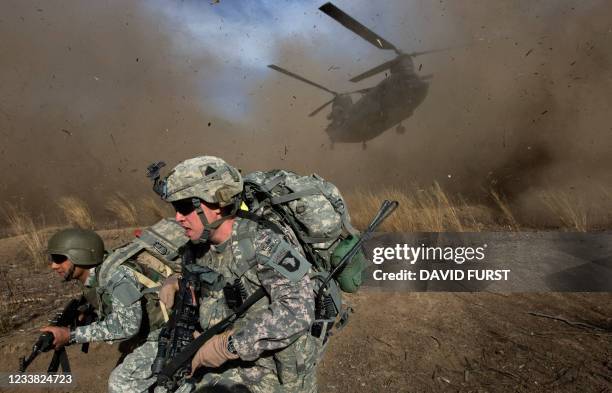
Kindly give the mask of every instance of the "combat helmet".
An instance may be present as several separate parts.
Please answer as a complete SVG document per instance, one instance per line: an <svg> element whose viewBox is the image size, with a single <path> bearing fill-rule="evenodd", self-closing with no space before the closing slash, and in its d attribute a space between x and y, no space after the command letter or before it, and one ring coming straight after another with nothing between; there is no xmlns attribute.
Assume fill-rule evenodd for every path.
<svg viewBox="0 0 612 393"><path fill-rule="evenodd" d="M48 244L47 253L51 255L62 255L71 260L74 265L81 266L96 266L103 262L105 252L103 241L99 235L92 230L73 228L68 228L60 231L56 233L49 239Z"/></svg>
<svg viewBox="0 0 612 393"><path fill-rule="evenodd" d="M240 195L243 190L243 180L239 171L218 157L210 156L200 156L183 161L173 168L164 179L160 179L159 169L166 164L162 162L155 163L149 166L147 176L153 180L155 192L159 194L164 201L175 204L179 201L190 200L190 203L197 212L205 228L199 240L204 242L208 240L212 230L217 228L227 219L234 217L240 205ZM201 201L221 207L231 206L231 212L219 220L209 223L201 207Z"/></svg>
<svg viewBox="0 0 612 393"><path fill-rule="evenodd" d="M221 208L233 204L235 197L243 190L243 180L238 170L219 158L212 156L201 156L183 161L172 170L166 178L163 198L167 203L189 198L198 198L210 204L218 204Z"/></svg>

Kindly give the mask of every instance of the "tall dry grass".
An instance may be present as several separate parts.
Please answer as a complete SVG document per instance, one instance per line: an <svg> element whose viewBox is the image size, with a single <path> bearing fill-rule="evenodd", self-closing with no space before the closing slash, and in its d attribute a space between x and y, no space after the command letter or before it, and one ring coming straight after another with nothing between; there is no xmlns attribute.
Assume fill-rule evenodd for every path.
<svg viewBox="0 0 612 393"><path fill-rule="evenodd" d="M143 216L148 218L146 220L151 220L151 224L157 222L163 218L173 216L174 214L173 210L169 206L169 204L163 202L158 198L149 196L141 198L140 202L140 206L142 207Z"/></svg>
<svg viewBox="0 0 612 393"><path fill-rule="evenodd" d="M496 205L502 213L508 228L513 231L518 231L520 228L517 220L512 212L506 199L494 190L492 188L490 191L492 198Z"/></svg>
<svg viewBox="0 0 612 393"><path fill-rule="evenodd" d="M582 232L586 232L588 229L588 210L582 201L575 197L574 197L567 193L550 191L542 191L539 195L540 199L553 215L555 217L559 220L566 229Z"/></svg>
<svg viewBox="0 0 612 393"><path fill-rule="evenodd" d="M473 231L479 231L489 224L490 216L487 210L480 206L468 206L466 202L460 198L453 199L446 194L436 181L429 188L412 190L395 188L382 189L375 192L368 190L356 191L346 197L352 221L357 228L364 229L380 206L381 201L386 199L399 201L399 207L385 222L381 227L381 231L406 232L435 232L452 231L456 232Z"/></svg>
<svg viewBox="0 0 612 393"><path fill-rule="evenodd" d="M83 200L73 196L66 196L60 198L57 203L64 215L66 220L70 225L85 229L94 229L94 221L87 205Z"/></svg>
<svg viewBox="0 0 612 393"><path fill-rule="evenodd" d="M45 266L47 258L45 252L47 245L47 235L45 229L44 221L41 225L37 225L30 214L14 205L9 204L5 204L1 210L4 217L10 228L13 235L21 237L27 253L36 266Z"/></svg>
<svg viewBox="0 0 612 393"><path fill-rule="evenodd" d="M132 227L136 225L138 221L138 215L137 210L134 204L126 197L121 193L118 192L110 197L105 206L106 210L113 214L118 222L127 226Z"/></svg>

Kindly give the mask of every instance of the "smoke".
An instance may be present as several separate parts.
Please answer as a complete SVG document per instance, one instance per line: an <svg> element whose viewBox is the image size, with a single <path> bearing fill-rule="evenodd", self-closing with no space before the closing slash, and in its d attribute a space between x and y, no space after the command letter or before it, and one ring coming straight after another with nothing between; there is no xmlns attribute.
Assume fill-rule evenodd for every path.
<svg viewBox="0 0 612 393"><path fill-rule="evenodd" d="M332 97L327 93L265 68L268 63L278 64L338 92L373 86L385 77L384 73L355 85L347 79L394 57L390 51L380 51L317 10L318 2L289 2L253 1L238 5L223 1L214 5L199 1L157 2L4 1L0 6L0 54L0 159L2 200L19 203L53 217L54 201L61 195L78 195L94 206L103 206L108 194L118 189L130 197L151 193L143 169L152 161L163 159L172 164L198 154L216 154L246 171L282 167L306 173L317 172L340 185L343 189L438 182L448 189L477 200L492 186L526 214L534 214L538 190L551 189L589 195L611 182L612 120L608 109L612 88L610 42L612 5L604 1L524 1L496 4L487 1L467 2L392 1L388 2L336 1L342 9L406 52L442 48L449 50L414 59L422 74L434 74L427 97L410 118L404 121L405 135L391 129L366 144L336 144L332 149L325 133L327 108L314 118L306 115Z"/></svg>

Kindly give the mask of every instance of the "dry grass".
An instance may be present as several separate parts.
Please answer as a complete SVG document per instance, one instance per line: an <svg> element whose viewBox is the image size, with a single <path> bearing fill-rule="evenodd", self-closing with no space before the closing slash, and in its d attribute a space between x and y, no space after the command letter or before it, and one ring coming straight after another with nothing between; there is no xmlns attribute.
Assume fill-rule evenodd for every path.
<svg viewBox="0 0 612 393"><path fill-rule="evenodd" d="M57 203L64 215L67 221L70 225L85 229L94 229L94 221L86 203L82 200L73 196L69 196L65 197L61 197Z"/></svg>
<svg viewBox="0 0 612 393"><path fill-rule="evenodd" d="M4 334L9 332L13 330L14 326L14 317L17 313L19 309L19 305L11 304L0 304L0 334Z"/></svg>
<svg viewBox="0 0 612 393"><path fill-rule="evenodd" d="M45 227L44 223L39 226L36 225L30 214L19 208L10 204L6 204L2 209L2 213L11 230L12 234L16 236L22 236L24 246L27 253L36 266L46 265L46 256L45 252L47 245L47 235L43 228Z"/></svg>
<svg viewBox="0 0 612 393"><path fill-rule="evenodd" d="M588 214L587 209L581 201L576 198L564 193L549 191L544 191L539 194L539 196L542 201L548 208L554 216L560 220L563 226L567 229L574 230L580 232L586 232L588 228L587 222Z"/></svg>
<svg viewBox="0 0 612 393"><path fill-rule="evenodd" d="M491 196L496 205L502 213L504 217L509 229L513 231L519 231L519 225L512 212L507 201L494 190L492 188L490 191Z"/></svg>
<svg viewBox="0 0 612 393"><path fill-rule="evenodd" d="M167 203L162 202L159 198L149 197L141 198L140 206L142 207L143 214L151 224L157 222L163 218L173 216L173 212ZM150 224L148 222L144 224Z"/></svg>
<svg viewBox="0 0 612 393"><path fill-rule="evenodd" d="M117 192L116 194L112 196L108 201L105 206L106 210L113 214L119 223L125 224L126 226L131 227L136 226L138 216L136 208L132 202L121 193Z"/></svg>
<svg viewBox="0 0 612 393"><path fill-rule="evenodd" d="M360 229L364 229L380 206L381 201L386 199L399 201L399 207L382 225L381 230L397 232L438 232L449 231L453 232L478 231L491 224L483 220L489 221L490 216L486 210L478 206L469 206L461 199L453 200L443 191L438 183L434 183L430 188L411 190L387 189L374 193L370 191L357 191L352 194L347 195L347 202L354 225Z"/></svg>

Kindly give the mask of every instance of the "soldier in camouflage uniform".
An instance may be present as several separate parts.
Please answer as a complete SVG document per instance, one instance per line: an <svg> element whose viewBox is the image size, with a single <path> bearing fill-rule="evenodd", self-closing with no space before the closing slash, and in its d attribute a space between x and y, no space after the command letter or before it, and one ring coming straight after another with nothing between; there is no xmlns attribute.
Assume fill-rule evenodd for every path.
<svg viewBox="0 0 612 393"><path fill-rule="evenodd" d="M316 392L316 362L322 343L309 333L314 316L313 284L309 278L310 264L305 258L293 232L276 217L267 215L265 222L255 219L253 214L241 210L239 197L243 187L242 177L237 170L216 157L204 156L181 162L162 182L161 197L175 206L177 223L185 229L185 234L201 251L196 253L198 263L212 269L217 275L201 281L204 288L200 309L200 325L205 330L230 314L235 307L261 287L267 295L252 306L228 331L213 337L201 347L192 360L192 367L198 380L195 390L208 391L222 388L233 389L246 386L252 392ZM177 277L173 276L166 280L160 294L160 299L170 307L178 285ZM191 387L186 384L179 391L188 391Z"/></svg>
<svg viewBox="0 0 612 393"><path fill-rule="evenodd" d="M89 325L78 327L71 331L65 327L46 327L41 330L52 332L55 338L54 345L58 347L68 344L105 341L109 342L130 340L132 345L139 345L111 374L109 385L109 392L146 392L154 381L151 377L151 373L141 369L141 365L148 363L150 368L149 352L155 356L157 335L153 328L156 305L142 300L143 296L142 291L147 278L134 264L123 264L129 259L146 262L145 266L159 267L159 260L176 258L178 246L172 248L173 244L184 243L188 240L180 233L181 229L176 223L170 220L163 221L146 230L136 239L125 247L116 250L105 259L104 245L101 238L93 231L78 229L67 229L55 234L49 241L48 251L52 260L52 269L58 272L66 280L77 279L85 285L84 295L97 311L100 320ZM169 268L167 273L159 281L172 272Z"/></svg>

